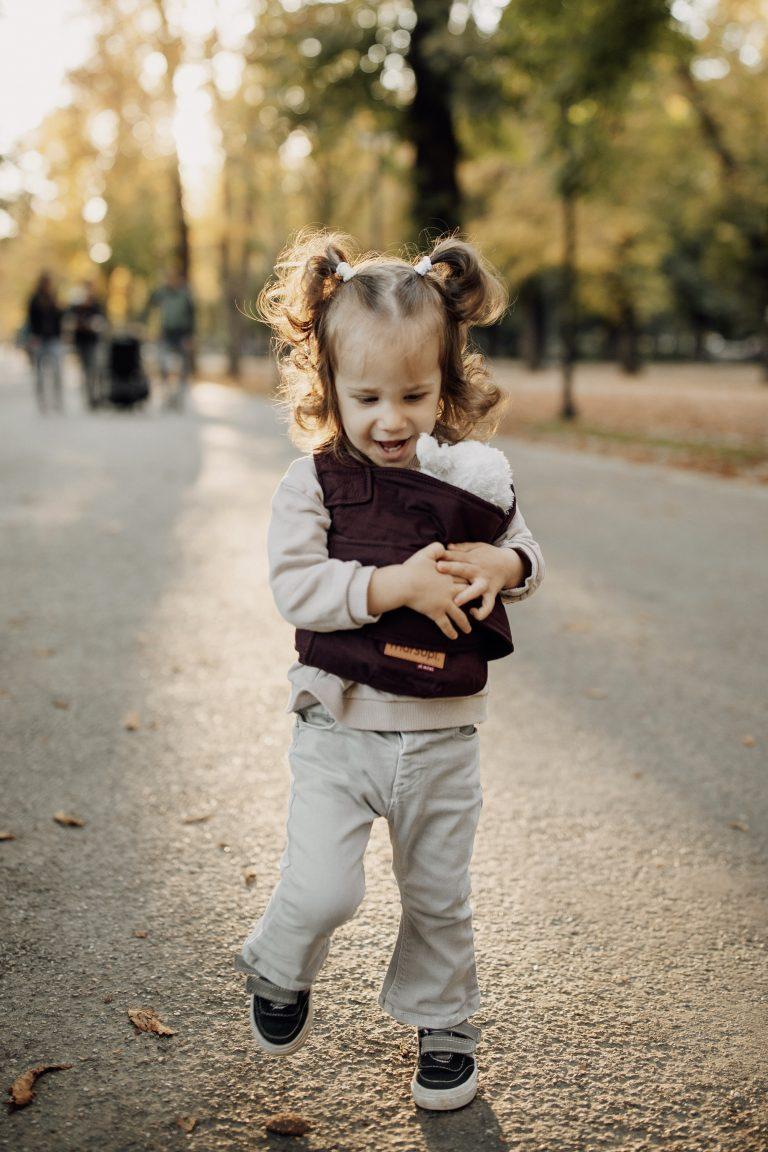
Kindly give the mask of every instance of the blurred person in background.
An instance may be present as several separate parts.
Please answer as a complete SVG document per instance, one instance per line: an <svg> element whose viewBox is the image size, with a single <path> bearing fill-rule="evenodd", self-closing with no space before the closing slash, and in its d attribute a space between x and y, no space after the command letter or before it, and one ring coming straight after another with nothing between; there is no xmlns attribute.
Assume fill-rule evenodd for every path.
<svg viewBox="0 0 768 1152"><path fill-rule="evenodd" d="M47 375L51 376L54 407L59 411L63 411L62 380L62 358L61 335L63 310L58 304L51 275L44 271L40 275L34 290L28 301L27 314L28 346L32 363L34 367L37 402L41 412L47 411L45 380Z"/></svg>
<svg viewBox="0 0 768 1152"><path fill-rule="evenodd" d="M84 401L89 409L95 408L101 401L99 353L100 340L106 327L106 315L104 306L97 296L93 282L86 280L74 297L68 309L68 317L72 325L71 331L73 343L81 368Z"/></svg>
<svg viewBox="0 0 768 1152"><path fill-rule="evenodd" d="M166 392L168 407L182 408L191 369L196 313L194 298L185 278L178 269L173 269L166 276L165 282L151 294L145 313L145 321L155 310L159 316L160 338L158 347L160 373ZM175 361L178 373L176 388L168 393L168 381L174 366Z"/></svg>

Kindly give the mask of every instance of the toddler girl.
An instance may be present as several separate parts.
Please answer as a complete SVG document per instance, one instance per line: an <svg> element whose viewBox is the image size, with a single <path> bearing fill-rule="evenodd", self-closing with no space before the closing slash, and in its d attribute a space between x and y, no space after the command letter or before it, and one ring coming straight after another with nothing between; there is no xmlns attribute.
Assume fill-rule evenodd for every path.
<svg viewBox="0 0 768 1152"><path fill-rule="evenodd" d="M487 662L513 650L502 600L513 603L532 594L544 576L542 556L517 507L506 462L497 450L467 439L476 428L492 432L490 415L502 399L479 356L467 350L468 329L497 320L505 308L504 290L470 244L445 238L414 266L397 258L372 256L350 265L346 236L304 232L285 253L258 304L279 340L282 394L291 411L294 439L315 449L292 463L274 495L268 542L270 581L278 610L297 630L289 710L297 715L289 757L293 781L279 883L235 963L247 975L251 1028L261 1049L276 1056L292 1054L306 1041L313 1015L312 985L328 953L333 930L353 916L364 895L363 857L375 817L387 818L402 906L400 930L378 1002L395 1020L418 1029L418 1057L411 1085L414 1101L425 1109L461 1108L476 1095L478 1029L467 1021L479 1006L470 905L470 860L482 802L477 726L487 715ZM427 449L452 460L467 449L480 460L480 492L427 473ZM483 473L501 460L507 476L497 503L482 494Z"/></svg>

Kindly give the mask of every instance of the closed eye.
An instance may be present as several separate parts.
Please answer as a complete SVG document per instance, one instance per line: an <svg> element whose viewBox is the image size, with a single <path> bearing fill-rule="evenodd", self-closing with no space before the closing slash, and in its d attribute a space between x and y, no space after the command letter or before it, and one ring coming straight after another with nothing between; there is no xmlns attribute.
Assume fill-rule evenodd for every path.
<svg viewBox="0 0 768 1152"><path fill-rule="evenodd" d="M355 398L359 404L370 405L378 402L378 397L374 396L359 396ZM415 403L420 401L430 394L426 393L408 395L404 399L408 402Z"/></svg>

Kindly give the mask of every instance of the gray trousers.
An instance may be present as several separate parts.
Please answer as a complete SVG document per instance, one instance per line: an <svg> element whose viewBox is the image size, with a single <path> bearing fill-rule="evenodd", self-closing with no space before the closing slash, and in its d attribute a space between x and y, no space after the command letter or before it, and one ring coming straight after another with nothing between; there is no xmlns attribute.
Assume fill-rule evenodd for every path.
<svg viewBox="0 0 768 1152"><path fill-rule="evenodd" d="M375 817L387 818L393 853L393 871L399 887L402 908L398 937L379 998L379 1005L397 1021L415 1026L447 1028L465 1021L479 1007L470 901L470 864L482 800L479 772L479 737L475 726L403 733L355 730L335 722L322 705L315 704L298 714L289 756L292 774L286 845L280 864L280 879L264 912L244 942L241 956L251 969L286 989L304 989L313 983L328 953L333 930L353 917L365 894L363 858Z"/></svg>

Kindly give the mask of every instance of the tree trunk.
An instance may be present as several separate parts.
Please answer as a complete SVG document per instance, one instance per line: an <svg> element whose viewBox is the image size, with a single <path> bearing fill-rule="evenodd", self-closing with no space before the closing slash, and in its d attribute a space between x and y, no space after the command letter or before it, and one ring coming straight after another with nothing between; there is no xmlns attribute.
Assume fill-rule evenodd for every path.
<svg viewBox="0 0 768 1152"><path fill-rule="evenodd" d="M575 420L577 413L573 397L573 380L576 357L576 334L577 324L576 301L577 278L576 263L576 191L567 180L561 192L561 203L563 215L563 254L561 280L561 312L560 325L561 347L562 389L561 417L565 420Z"/></svg>
<svg viewBox="0 0 768 1152"><path fill-rule="evenodd" d="M236 312L235 289L232 270L232 235L233 213L232 174L232 162L229 156L225 156L222 172L222 228L220 238L220 283L224 314L224 328L226 335L227 368L228 376L238 379L240 371L240 350L236 322Z"/></svg>
<svg viewBox="0 0 768 1152"><path fill-rule="evenodd" d="M537 276L532 276L522 286L520 298L524 321L521 336L521 355L526 368L532 372L540 370L544 361L546 341L546 300Z"/></svg>
<svg viewBox="0 0 768 1152"><path fill-rule="evenodd" d="M447 36L447 24L452 0L413 0L417 23L411 34L409 62L415 76L416 95L403 117L404 134L415 150L413 225L414 236L421 238L422 229L441 232L450 231L461 225L462 209L457 174L460 151L452 116L453 64L440 42Z"/></svg>
<svg viewBox="0 0 768 1152"><path fill-rule="evenodd" d="M618 362L623 372L628 375L636 375L640 372L641 364L639 350L639 335L636 310L633 301L627 297L621 304L619 325L618 329L617 352Z"/></svg>
<svg viewBox="0 0 768 1152"><path fill-rule="evenodd" d="M191 268L188 219L185 211L179 161L177 154L174 150L171 177L175 223L174 230L176 239L174 246L174 263L185 280L189 281Z"/></svg>

